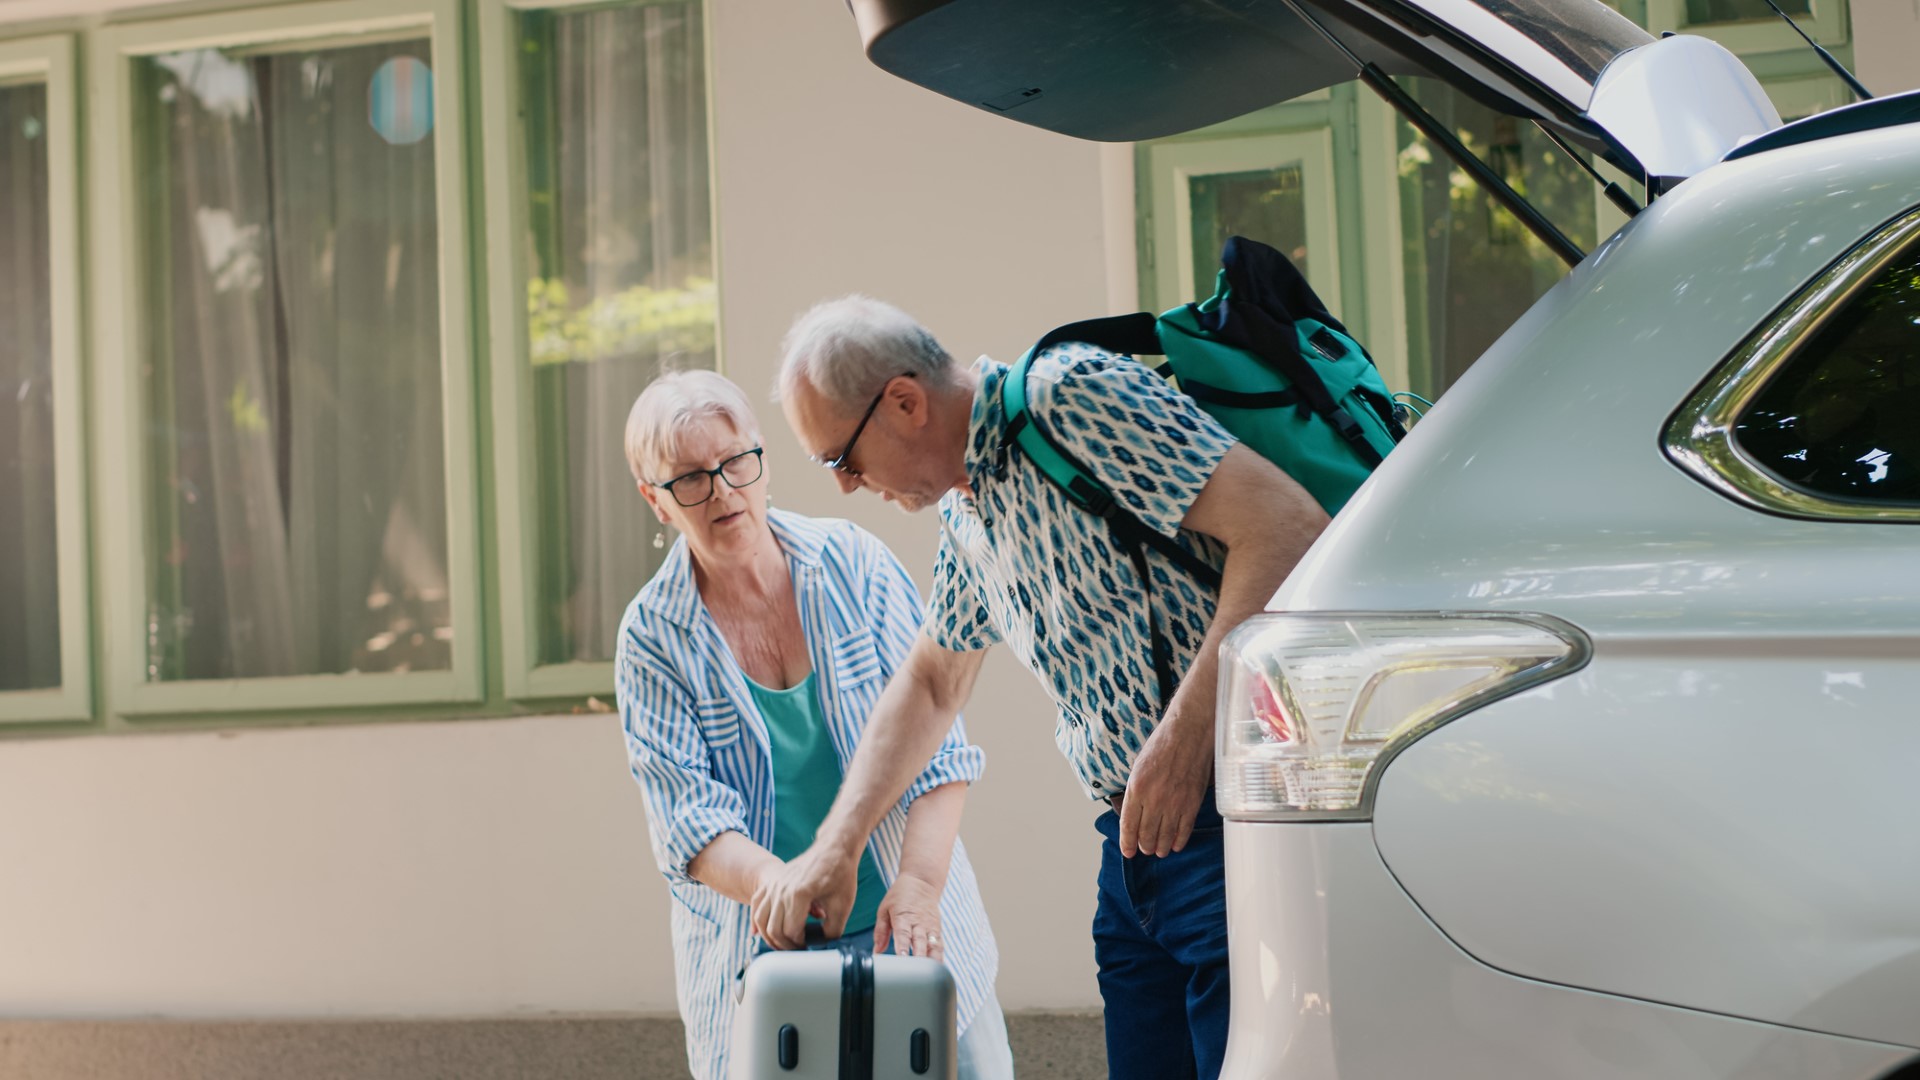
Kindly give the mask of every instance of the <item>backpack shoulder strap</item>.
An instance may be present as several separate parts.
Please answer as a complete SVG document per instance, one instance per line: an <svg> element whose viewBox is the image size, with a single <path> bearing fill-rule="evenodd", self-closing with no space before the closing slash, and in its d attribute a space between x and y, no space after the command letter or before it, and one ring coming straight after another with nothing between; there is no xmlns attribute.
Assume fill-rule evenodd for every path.
<svg viewBox="0 0 1920 1080"><path fill-rule="evenodd" d="M1138 315L1114 320L1099 320L1066 326L1047 335L1011 367L1001 385L1003 428L1000 451L1005 456L1017 449L1038 467L1044 476L1080 508L1102 519L1128 555L1149 598L1147 606L1153 663L1162 706L1169 704L1179 681L1172 668L1172 649L1151 606L1152 579L1143 546L1151 546L1203 584L1217 590L1222 580L1218 571L1132 515L1090 472L1048 436L1029 410L1026 381L1032 360L1048 347L1059 342L1088 340L1071 331L1093 324L1138 320ZM1152 316L1146 316L1146 330L1152 332ZM1089 342L1114 351L1121 351L1096 341ZM1159 352L1156 334L1152 352Z"/></svg>
<svg viewBox="0 0 1920 1080"><path fill-rule="evenodd" d="M1000 387L1004 422L1001 446L1003 453L1017 449L1038 467L1044 476L1082 509L1104 520L1124 541L1153 547L1202 583L1217 589L1221 579L1218 571L1133 515L1074 457L1058 445L1034 419L1027 400L1026 379L1035 350L1025 355L1010 368Z"/></svg>

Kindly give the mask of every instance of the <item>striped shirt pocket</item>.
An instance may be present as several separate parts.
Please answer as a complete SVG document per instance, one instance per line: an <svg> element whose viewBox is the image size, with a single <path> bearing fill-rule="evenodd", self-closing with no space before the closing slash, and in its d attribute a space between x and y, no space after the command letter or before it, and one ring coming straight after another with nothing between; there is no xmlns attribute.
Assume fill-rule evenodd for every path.
<svg viewBox="0 0 1920 1080"><path fill-rule="evenodd" d="M838 685L843 688L854 686L880 676L882 669L874 635L870 628L862 627L834 640L831 647L832 660Z"/></svg>
<svg viewBox="0 0 1920 1080"><path fill-rule="evenodd" d="M696 717L702 736L710 750L723 748L738 742L741 736L741 723L739 715L730 700L723 697L697 700L695 704Z"/></svg>

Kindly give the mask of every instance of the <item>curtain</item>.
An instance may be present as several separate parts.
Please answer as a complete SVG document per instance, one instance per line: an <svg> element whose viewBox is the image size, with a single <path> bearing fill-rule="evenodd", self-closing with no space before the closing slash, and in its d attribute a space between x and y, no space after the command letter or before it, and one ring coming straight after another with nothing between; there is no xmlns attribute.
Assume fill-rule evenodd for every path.
<svg viewBox="0 0 1920 1080"><path fill-rule="evenodd" d="M202 50L154 58L142 83L148 308L155 353L146 367L150 679L226 678L443 668L450 662L439 376L438 312L432 139L392 144L370 123L370 90L383 65L400 58L427 58L424 41L247 57Z"/></svg>
<svg viewBox="0 0 1920 1080"><path fill-rule="evenodd" d="M546 663L611 659L621 611L659 563L652 540L659 529L635 487L622 449L626 415L639 392L664 368L712 367L716 317L709 198L704 42L698 3L668 3L580 12L530 13L521 22L527 49L522 90L528 105L528 169L532 216L530 243L536 305L544 294L550 317L534 325L540 659Z"/></svg>
<svg viewBox="0 0 1920 1080"><path fill-rule="evenodd" d="M60 685L59 625L51 347L50 269L46 90L42 84L0 86L0 691L49 688Z"/></svg>

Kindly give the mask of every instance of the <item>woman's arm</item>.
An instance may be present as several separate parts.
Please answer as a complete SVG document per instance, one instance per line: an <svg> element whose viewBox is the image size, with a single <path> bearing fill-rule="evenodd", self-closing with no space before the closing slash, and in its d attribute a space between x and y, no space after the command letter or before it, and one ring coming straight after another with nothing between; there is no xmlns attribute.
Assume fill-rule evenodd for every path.
<svg viewBox="0 0 1920 1080"><path fill-rule="evenodd" d="M916 798L909 809L899 871L879 909L874 938L874 950L883 950L891 938L896 953L942 959L944 951L938 905L945 887L968 787L965 782L952 782L933 789Z"/></svg>
<svg viewBox="0 0 1920 1080"><path fill-rule="evenodd" d="M765 875L784 866L782 860L740 832L728 831L718 835L689 862L688 871L690 877L738 903L749 904Z"/></svg>

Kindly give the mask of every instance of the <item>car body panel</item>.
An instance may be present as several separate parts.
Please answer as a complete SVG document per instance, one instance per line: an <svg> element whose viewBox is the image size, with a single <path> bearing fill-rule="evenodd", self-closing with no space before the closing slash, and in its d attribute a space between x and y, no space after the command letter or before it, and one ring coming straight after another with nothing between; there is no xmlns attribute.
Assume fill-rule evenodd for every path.
<svg viewBox="0 0 1920 1080"><path fill-rule="evenodd" d="M1920 1047L1920 828L1920 786L1912 782L1920 736L1920 626L1909 637L1692 637L1601 643L1588 667L1576 675L1478 710L1413 744L1390 765L1379 791L1374 827L1380 853L1410 895L1464 950L1498 969L1553 982L1840 1035Z"/></svg>
<svg viewBox="0 0 1920 1080"><path fill-rule="evenodd" d="M1920 704L1920 529L1911 524L1816 520L1764 513L1697 482L1663 453L1667 423L1710 374L1808 281L1920 203L1920 126L1911 125L1791 147L1708 169L1631 222L1499 339L1367 482L1274 598L1275 610L1528 610L1571 621L1594 642L1586 669L1458 718L1399 753L1379 778L1374 829L1380 852L1413 899L1469 954L1514 975L1825 1032L1920 1047L1920 808Z"/></svg>
<svg viewBox="0 0 1920 1080"><path fill-rule="evenodd" d="M1274 596L1272 610L1541 610L1597 635L1677 626L1805 629L1804 613L1829 611L1834 623L1862 633L1906 627L1913 601L1889 594L1881 573L1790 580L1767 561L1795 546L1817 561L1835 542L1911 587L1920 575L1895 572L1920 535L1895 526L1835 526L1762 514L1707 490L1665 456L1661 442L1670 417L1699 383L1780 305L1861 240L1920 203L1920 124L1797 146L1712 168L1660 200L1621 229L1549 292L1476 362L1358 491Z"/></svg>
<svg viewBox="0 0 1920 1080"><path fill-rule="evenodd" d="M1914 1056L1912 1051L1543 983L1503 973L1480 963L1448 941L1408 898L1381 862L1366 824L1227 823L1226 834L1234 1020L1221 1080L1266 1080L1278 1076L1333 1080L1526 1078L1530 1080L1790 1080L1879 1076Z"/></svg>

